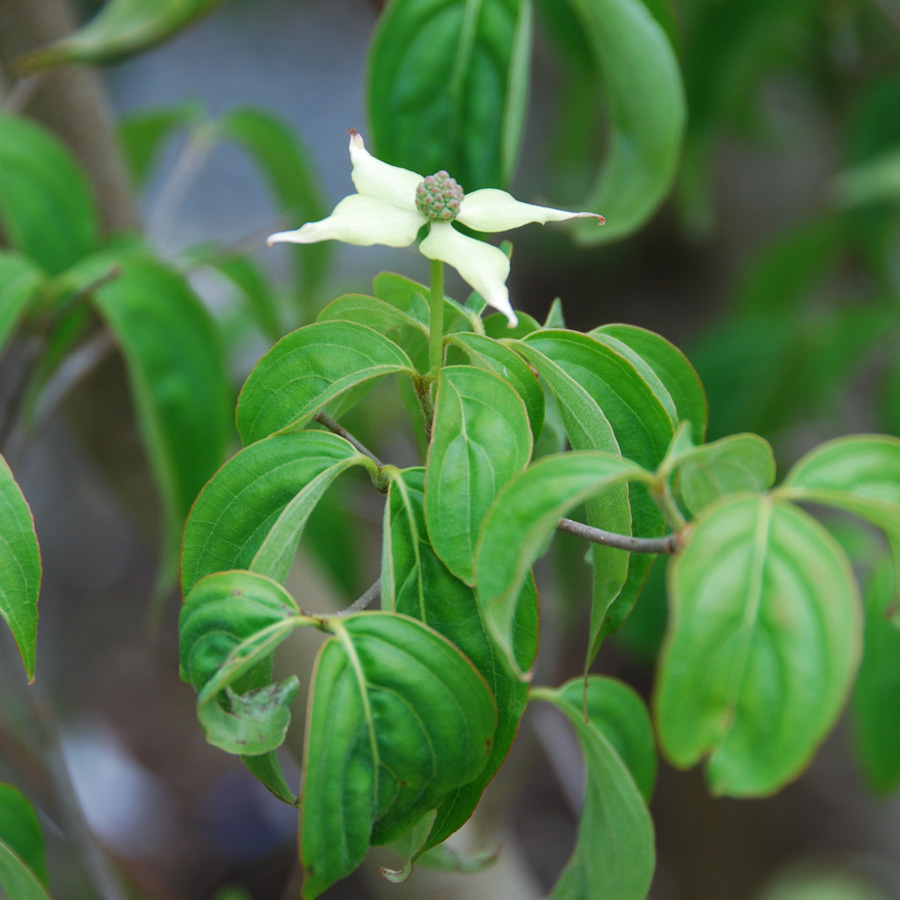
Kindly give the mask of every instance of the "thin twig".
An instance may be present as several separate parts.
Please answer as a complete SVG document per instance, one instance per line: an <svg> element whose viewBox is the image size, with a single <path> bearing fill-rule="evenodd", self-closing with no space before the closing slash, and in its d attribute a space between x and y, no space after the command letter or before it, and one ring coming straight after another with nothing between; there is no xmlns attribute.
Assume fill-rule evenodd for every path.
<svg viewBox="0 0 900 900"><path fill-rule="evenodd" d="M660 538L643 538L613 533L562 517L556 527L560 531L565 532L598 544L632 552L674 555L680 547L680 541L678 535L673 533Z"/></svg>
<svg viewBox="0 0 900 900"><path fill-rule="evenodd" d="M34 685L27 685L20 670L14 670L15 661L7 656L3 661L4 681L16 693L16 699L28 712L33 729L28 740L36 764L40 769L59 817L59 823L69 840L81 868L93 884L98 900L127 900L118 875L105 849L89 825L74 785L69 767L65 759L61 731L55 712L45 699L40 696L40 689Z"/></svg>
<svg viewBox="0 0 900 900"><path fill-rule="evenodd" d="M384 464L376 455L369 450L335 420L324 411L320 411L314 416L315 420L324 426L329 430L345 439L360 452L372 460L379 468L383 468Z"/></svg>
<svg viewBox="0 0 900 900"><path fill-rule="evenodd" d="M83 300L89 297L98 290L107 284L121 277L122 273L122 269L120 265L114 264L105 272L92 281L73 292L65 301L58 313L67 312L76 306Z"/></svg>
<svg viewBox="0 0 900 900"><path fill-rule="evenodd" d="M214 144L208 127L201 127L191 134L172 167L169 175L159 192L154 206L148 215L147 231L159 244L171 231L179 210L185 197L205 164Z"/></svg>
<svg viewBox="0 0 900 900"><path fill-rule="evenodd" d="M26 425L19 417L6 442L8 460L19 460L27 444L59 408L72 391L86 380L106 358L115 345L110 333L105 330L96 334L69 354L58 367L43 389L32 421Z"/></svg>
<svg viewBox="0 0 900 900"><path fill-rule="evenodd" d="M380 598L381 594L381 582L379 578L351 605L335 614L337 617L344 618L366 609Z"/></svg>
<svg viewBox="0 0 900 900"><path fill-rule="evenodd" d="M40 73L34 73L17 78L4 98L2 104L3 110L11 114L18 114L22 112L30 100L40 80Z"/></svg>

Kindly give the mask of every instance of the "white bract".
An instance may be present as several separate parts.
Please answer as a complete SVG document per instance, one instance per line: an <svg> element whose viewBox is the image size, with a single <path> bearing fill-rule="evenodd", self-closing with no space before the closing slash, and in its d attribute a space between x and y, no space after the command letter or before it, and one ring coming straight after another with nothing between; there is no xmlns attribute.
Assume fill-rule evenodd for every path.
<svg viewBox="0 0 900 900"><path fill-rule="evenodd" d="M543 223L593 215L602 224L602 216L586 212L571 212L520 202L504 191L485 188L466 194L445 171L426 178L414 172L382 162L368 152L360 135L351 129L350 148L353 182L358 192L341 200L328 218L305 224L297 230L273 234L267 239L270 245L277 242L310 243L333 239L360 246L379 244L402 248L413 243L423 225L430 225L429 232L418 248L427 258L448 263L493 307L506 315L511 327L517 325L517 317L510 304L506 282L510 269L509 258L498 248L456 231L451 222L455 220L478 232L500 232L534 222Z"/></svg>

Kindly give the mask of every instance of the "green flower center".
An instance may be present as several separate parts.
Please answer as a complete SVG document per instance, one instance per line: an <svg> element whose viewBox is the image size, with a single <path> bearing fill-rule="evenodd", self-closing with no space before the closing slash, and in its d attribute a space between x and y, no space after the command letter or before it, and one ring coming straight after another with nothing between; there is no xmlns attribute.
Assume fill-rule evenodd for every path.
<svg viewBox="0 0 900 900"><path fill-rule="evenodd" d="M421 214L431 221L442 222L450 222L458 216L464 194L462 187L443 170L426 177L418 186L416 190L416 207Z"/></svg>

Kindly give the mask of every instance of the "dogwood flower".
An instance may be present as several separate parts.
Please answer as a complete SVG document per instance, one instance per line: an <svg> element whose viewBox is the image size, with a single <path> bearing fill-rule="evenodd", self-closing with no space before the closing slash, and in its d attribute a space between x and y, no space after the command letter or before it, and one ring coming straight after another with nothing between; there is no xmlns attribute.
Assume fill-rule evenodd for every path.
<svg viewBox="0 0 900 900"><path fill-rule="evenodd" d="M497 189L481 189L465 195L462 187L443 170L429 177L379 161L366 150L362 136L351 129L349 150L356 193L341 200L328 218L305 224L297 230L277 233L268 238L269 245L279 242L310 243L333 239L360 246L378 244L402 248L414 242L422 226L429 225L429 232L419 246L420 252L428 258L449 264L493 307L506 315L511 328L517 324L517 317L510 304L506 282L510 269L509 258L498 248L465 235L453 227L452 222L456 221L479 232L499 232L536 222L541 224L578 217L593 216L603 225L603 217L593 213L564 211L521 202L505 192Z"/></svg>

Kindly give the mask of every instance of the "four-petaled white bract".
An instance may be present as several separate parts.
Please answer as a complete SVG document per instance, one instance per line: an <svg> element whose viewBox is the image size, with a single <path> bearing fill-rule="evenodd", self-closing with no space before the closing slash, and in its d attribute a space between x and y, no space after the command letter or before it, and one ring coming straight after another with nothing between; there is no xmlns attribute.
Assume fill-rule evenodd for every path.
<svg viewBox="0 0 900 900"><path fill-rule="evenodd" d="M411 171L382 162L368 152L360 135L351 129L350 148L353 181L358 192L341 200L330 216L320 221L307 223L297 230L273 234L268 239L269 244L282 241L305 244L333 239L361 246L376 244L398 247L411 245L423 225L430 224L430 230L418 249L427 257L450 264L492 306L506 315L512 328L517 324L517 317L510 304L506 284L510 268L508 257L498 248L462 234L449 223L428 219L416 206L416 190L425 177ZM504 191L493 189L482 189L463 196L456 220L478 232L500 232L534 222L543 223L593 215L603 224L603 217L593 213L564 211L520 202Z"/></svg>

